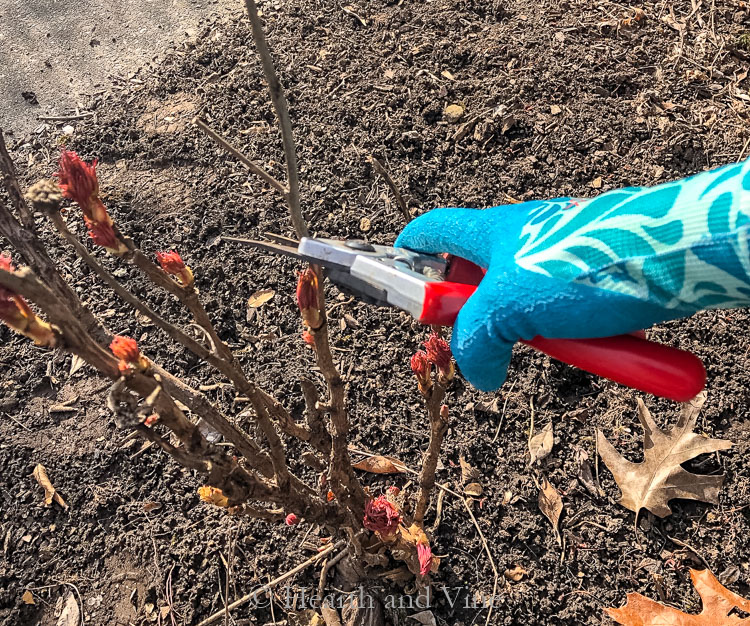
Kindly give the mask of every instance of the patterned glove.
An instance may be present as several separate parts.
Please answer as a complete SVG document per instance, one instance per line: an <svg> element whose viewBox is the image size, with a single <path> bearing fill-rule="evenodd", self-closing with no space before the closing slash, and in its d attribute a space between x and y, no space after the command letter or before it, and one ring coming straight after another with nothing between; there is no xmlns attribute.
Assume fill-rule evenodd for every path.
<svg viewBox="0 0 750 626"><path fill-rule="evenodd" d="M436 209L417 218L406 227L394 245L426 253L449 253L469 260L487 269L485 278L460 312L453 331L452 351L464 376L480 390L495 390L504 382L513 344L539 335L550 338L589 338L610 336L639 330L660 322L685 317L703 309L750 306L750 160L654 187L617 189L590 200L566 198L495 207L487 209Z"/></svg>

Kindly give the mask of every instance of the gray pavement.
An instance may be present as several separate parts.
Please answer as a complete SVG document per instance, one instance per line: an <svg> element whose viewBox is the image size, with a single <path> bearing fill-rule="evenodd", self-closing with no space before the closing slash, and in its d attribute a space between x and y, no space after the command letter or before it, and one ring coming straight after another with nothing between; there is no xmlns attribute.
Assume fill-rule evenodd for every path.
<svg viewBox="0 0 750 626"><path fill-rule="evenodd" d="M201 21L220 13L239 12L243 6L239 0L0 0L0 128L11 132L18 138L25 136L40 125L38 117L69 113L85 103L86 96L109 88L118 77L127 77L140 67L162 56L172 42L178 42L194 35Z"/></svg>

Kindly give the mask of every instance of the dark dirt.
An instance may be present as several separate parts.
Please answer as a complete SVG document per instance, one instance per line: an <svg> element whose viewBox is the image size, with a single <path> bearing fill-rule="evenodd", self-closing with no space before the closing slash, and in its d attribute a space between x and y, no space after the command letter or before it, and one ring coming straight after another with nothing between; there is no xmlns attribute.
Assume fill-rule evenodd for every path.
<svg viewBox="0 0 750 626"><path fill-rule="evenodd" d="M748 156L748 5L739 1L630 3L592 2L356 1L347 12L334 4L294 0L262 6L271 44L289 95L301 163L305 214L316 234L391 242L404 223L385 186L365 162L370 153L382 158L417 214L435 206L485 206L520 199L592 194L614 187L656 183ZM697 472L726 474L718 506L675 500L672 516L661 520L643 512L635 533L632 513L616 504L618 491L607 469L598 464L605 497L593 498L578 481L577 448L596 458L593 434L597 426L633 461L642 453L642 432L635 416L637 394L519 347L504 388L496 394L478 394L457 377L448 394L454 423L447 437L439 480L457 482L460 454L480 471L486 498L474 508L502 578L492 624L608 624L601 608L621 605L632 590L697 613L700 603L689 582L688 568L708 566L732 591L750 596L750 417L748 312L710 312L648 331L651 338L696 352L706 363L709 393L698 431L735 441L733 450L690 463ZM78 587L89 624L154 623L170 586L177 624L193 624L221 607L229 532L239 525L230 598L237 598L308 557L302 541L309 529L233 520L197 500L198 479L152 449L138 454L140 443L126 443L104 406L103 384L85 368L69 377L70 359L38 350L1 328L3 370L0 431L1 513L0 618L3 624L55 624L55 605L68 583ZM71 145L87 158L99 157L104 197L118 223L148 251L177 247L193 268L207 308L250 372L299 416L303 409L297 380L312 368L293 301L296 264L220 242L219 234L258 236L262 231L290 232L285 207L188 123L198 110L247 155L283 176L280 143L246 22L221 21L206 29L125 92L91 101L96 117L78 126ZM426 421L407 361L426 333L404 314L352 302L332 288L334 350L347 377L355 447L396 456L416 468L427 441ZM483 624L487 611L463 606L492 589L492 569L462 502L447 496L433 547L444 559L435 583L463 589L455 611L439 597L434 610L440 624ZM119 305L54 238L49 243L76 287L114 331L138 337L145 352L196 386L219 380ZM537 429L553 421L556 445L542 469L564 498L563 551L537 506L537 489L525 454L532 398ZM12 146L26 182L55 171L56 132ZM117 269L124 282L176 321L186 317L171 300L150 290L129 268ZM40 461L72 508L40 508L42 494L30 473ZM287 619L278 603L274 611L237 609L236 623L262 624ZM245 298L267 287L277 295L248 323ZM646 396L645 401L662 425L676 419L676 405ZM244 421L227 389L206 392L227 411ZM443 108L456 102L466 109L457 125L442 121ZM529 578L505 586L501 572L520 564ZM77 396L76 413L51 413L49 407ZM292 581L301 588L317 585L317 572L310 570ZM356 318L359 328L338 326L344 314ZM479 410L476 403L495 399L498 411ZM25 589L33 589L36 606L23 605ZM476 120L462 138L455 135L468 120Z"/></svg>

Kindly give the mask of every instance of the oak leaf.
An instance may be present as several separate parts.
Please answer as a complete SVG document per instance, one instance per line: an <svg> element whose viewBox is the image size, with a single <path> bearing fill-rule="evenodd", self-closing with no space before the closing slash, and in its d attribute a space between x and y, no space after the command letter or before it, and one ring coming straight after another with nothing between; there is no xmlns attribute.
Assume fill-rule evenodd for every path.
<svg viewBox="0 0 750 626"><path fill-rule="evenodd" d="M750 618L742 618L735 615L729 615L735 608L750 613L750 601L726 589L709 570L691 570L690 574L695 588L702 600L703 610L699 615L687 614L674 608L662 605L638 593L628 593L626 606L619 608L606 608L606 612L618 623L624 626L729 626L750 625Z"/></svg>
<svg viewBox="0 0 750 626"><path fill-rule="evenodd" d="M613 475L622 493L619 504L638 514L643 507L662 519L672 513L668 503L673 498L692 499L716 504L724 476L697 475L682 468L681 464L700 455L730 448L732 443L726 440L707 438L693 432L699 412L705 401L707 395L703 392L692 400L684 404L677 424L668 431L660 430L642 401L638 400L638 416L644 428L644 462L632 463L623 458L608 441L601 431L597 431L599 454Z"/></svg>

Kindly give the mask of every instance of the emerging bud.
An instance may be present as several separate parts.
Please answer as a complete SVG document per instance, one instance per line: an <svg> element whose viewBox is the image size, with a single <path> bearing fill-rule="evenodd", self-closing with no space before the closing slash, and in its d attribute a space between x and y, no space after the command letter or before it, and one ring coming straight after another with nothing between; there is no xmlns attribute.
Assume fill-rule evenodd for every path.
<svg viewBox="0 0 750 626"><path fill-rule="evenodd" d="M305 330L302 334L302 338L305 343L309 346L313 347L313 349L315 345L315 341L313 336L309 331Z"/></svg>
<svg viewBox="0 0 750 626"><path fill-rule="evenodd" d="M23 297L11 290L0 286L0 320L17 332L33 340L37 346L55 347L57 343L57 335L49 324L40 319L31 309ZM11 262L11 257L6 254L0 254L0 269L12 273L15 269Z"/></svg>
<svg viewBox="0 0 750 626"><path fill-rule="evenodd" d="M120 250L120 246L111 223L103 222L99 223L90 221L88 218L83 218L89 230L89 234L94 243L114 252Z"/></svg>
<svg viewBox="0 0 750 626"><path fill-rule="evenodd" d="M425 352L420 350L415 353L411 358L410 364L412 371L415 375L418 381L420 392L426 396L432 387L431 370L431 364Z"/></svg>
<svg viewBox="0 0 750 626"><path fill-rule="evenodd" d="M146 427L150 428L151 427L158 421L160 417L157 413L153 413L145 419L143 423Z"/></svg>
<svg viewBox="0 0 750 626"><path fill-rule="evenodd" d="M298 303L304 323L311 329L316 330L321 327L322 321L319 308L318 291L318 279L316 274L309 266L304 272L300 272L298 282L296 293Z"/></svg>
<svg viewBox="0 0 750 626"><path fill-rule="evenodd" d="M192 271L184 262L179 254L175 251L169 251L167 252L157 252L156 255L161 268L168 274L176 277L183 287L189 287L193 285L194 281L194 277Z"/></svg>
<svg viewBox="0 0 750 626"><path fill-rule="evenodd" d="M387 500L386 496L381 496L368 500L365 506L365 513L363 521L363 526L369 530L377 532L385 536L390 536L395 532L401 521L401 515L394 505Z"/></svg>
<svg viewBox="0 0 750 626"><path fill-rule="evenodd" d="M420 566L420 575L425 576L430 572L432 565L432 552L429 544L417 543L417 554Z"/></svg>
<svg viewBox="0 0 750 626"><path fill-rule="evenodd" d="M96 171L96 160L89 164L85 163L74 151L63 150L60 156L58 177L60 187L65 197L74 201L83 209L84 213L88 214L90 203L98 196L99 186Z"/></svg>
<svg viewBox="0 0 750 626"><path fill-rule="evenodd" d="M99 197L99 186L96 171L96 160L88 165L74 152L63 150L59 160L60 169L57 175L63 195L77 203L83 211L85 224L94 243L102 246L113 254L120 255L127 252L127 247L117 237L114 231L112 221Z"/></svg>
<svg viewBox="0 0 750 626"><path fill-rule="evenodd" d="M148 366L148 361L142 356L134 339L122 336L115 336L110 345L110 349L116 358L120 359L119 368L122 373L127 373L133 367L143 372Z"/></svg>
<svg viewBox="0 0 750 626"><path fill-rule="evenodd" d="M294 513L291 513L286 516L285 521L286 525L290 526L295 525L299 523L299 519L298 518Z"/></svg>
<svg viewBox="0 0 750 626"><path fill-rule="evenodd" d="M452 360L450 348L447 342L439 337L434 332L424 344L426 351L426 356L429 361L434 364L445 381L451 380L454 376L455 370Z"/></svg>

